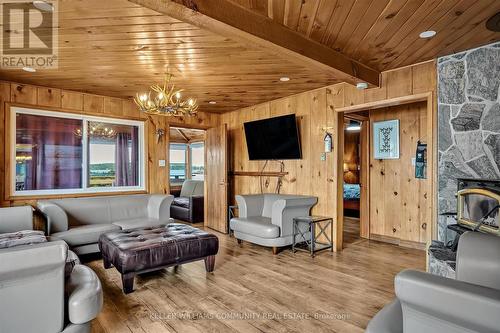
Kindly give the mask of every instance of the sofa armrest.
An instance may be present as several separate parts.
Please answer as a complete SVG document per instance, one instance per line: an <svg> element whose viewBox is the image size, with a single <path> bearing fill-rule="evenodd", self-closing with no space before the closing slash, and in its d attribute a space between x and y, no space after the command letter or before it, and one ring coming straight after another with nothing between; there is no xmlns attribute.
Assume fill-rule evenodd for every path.
<svg viewBox="0 0 500 333"><path fill-rule="evenodd" d="M395 292L402 305L404 324L404 330L413 331L425 331L430 327L437 328L432 332L445 331L447 327L457 326L464 327L476 332L496 332L498 328L498 316L500 312L500 290L490 288L412 270L405 270L397 275L395 279ZM446 324L447 322L451 326L441 326Z"/></svg>
<svg viewBox="0 0 500 333"><path fill-rule="evenodd" d="M403 320L402 313L401 304L397 298L390 303L383 307L370 321L366 329L365 333L403 333Z"/></svg>
<svg viewBox="0 0 500 333"><path fill-rule="evenodd" d="M263 195L237 195L235 196L238 207L239 217L246 218L252 216L262 216L263 211L264 197Z"/></svg>
<svg viewBox="0 0 500 333"><path fill-rule="evenodd" d="M31 206L21 206L19 207L14 207L0 208L0 233L6 233L15 232L23 230L33 230L33 210Z"/></svg>
<svg viewBox="0 0 500 333"><path fill-rule="evenodd" d="M76 265L73 269L71 274L66 283L65 291L68 299L68 318L71 323L76 324L83 324L92 320L97 317L103 306L103 296L101 283L94 271L88 267L81 265Z"/></svg>
<svg viewBox="0 0 500 333"><path fill-rule="evenodd" d="M46 231L47 235L51 235L53 233L60 232L68 230L68 218L66 212L59 206L49 201L38 201L37 206L38 210L45 216L47 223L46 227Z"/></svg>
<svg viewBox="0 0 500 333"><path fill-rule="evenodd" d="M189 207L190 221L194 222L194 223L203 221L204 217L204 196L202 195L195 195L189 197Z"/></svg>
<svg viewBox="0 0 500 333"><path fill-rule="evenodd" d="M272 223L280 227L280 232L281 236L288 236L293 234L293 218L298 217L304 216L308 216L312 207L317 203L317 197L307 197L286 198L279 199L274 202L272 208Z"/></svg>
<svg viewBox="0 0 500 333"><path fill-rule="evenodd" d="M5 332L60 332L64 323L64 270L66 262L67 246L64 241L58 241L33 245L19 246L0 250L0 309L0 331Z"/></svg>
<svg viewBox="0 0 500 333"><path fill-rule="evenodd" d="M170 219L170 207L174 198L173 195L151 195L148 202L148 217L151 218L158 219L162 223L169 223Z"/></svg>
<svg viewBox="0 0 500 333"><path fill-rule="evenodd" d="M68 248L64 241L49 242L31 245L25 245L2 249L0 249L0 282L5 283L11 281L35 278L43 274L59 269L63 278Z"/></svg>
<svg viewBox="0 0 500 333"><path fill-rule="evenodd" d="M477 232L473 232L469 231L460 236L456 260L456 279L462 281L496 289L500 289L500 262L499 258L500 250L500 241L499 236Z"/></svg>

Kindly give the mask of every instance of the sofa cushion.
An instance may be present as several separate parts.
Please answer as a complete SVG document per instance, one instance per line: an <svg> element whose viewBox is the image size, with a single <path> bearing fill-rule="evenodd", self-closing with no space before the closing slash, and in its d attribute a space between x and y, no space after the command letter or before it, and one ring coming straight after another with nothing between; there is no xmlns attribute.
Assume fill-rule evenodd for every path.
<svg viewBox="0 0 500 333"><path fill-rule="evenodd" d="M70 227L91 224L110 224L114 221L118 221L139 218L148 216L148 204L150 195L142 194L136 195L128 195L100 197L78 198L67 198L47 201L60 206L67 214Z"/></svg>
<svg viewBox="0 0 500 333"><path fill-rule="evenodd" d="M115 225L119 227L123 230L138 228L142 228L158 226L162 224L158 219L148 218L137 218L139 219L134 219L119 221L113 222L113 225Z"/></svg>
<svg viewBox="0 0 500 333"><path fill-rule="evenodd" d="M148 218L148 213L147 209L148 207L149 195L144 195L140 194L138 195L116 196L108 197L108 201L111 217L111 222L129 220L143 218Z"/></svg>
<svg viewBox="0 0 500 333"><path fill-rule="evenodd" d="M240 232L251 235L263 238L276 238L280 237L280 228L276 225L272 224L270 218L262 217L250 217L248 218L232 218L230 224L230 228L234 231Z"/></svg>
<svg viewBox="0 0 500 333"><path fill-rule="evenodd" d="M182 197L187 197L197 195L204 195L204 183L203 181L195 180L185 180L182 186L182 187L180 195Z"/></svg>
<svg viewBox="0 0 500 333"><path fill-rule="evenodd" d="M73 227L69 230L52 234L51 237L58 239L64 240L70 247L88 244L97 243L100 235L104 233L113 231L117 231L121 229L119 226L111 224L96 224L92 225L88 225Z"/></svg>
<svg viewBox="0 0 500 333"><path fill-rule="evenodd" d="M185 208L189 208L189 198L187 197L178 197L173 199L172 205L173 205Z"/></svg>

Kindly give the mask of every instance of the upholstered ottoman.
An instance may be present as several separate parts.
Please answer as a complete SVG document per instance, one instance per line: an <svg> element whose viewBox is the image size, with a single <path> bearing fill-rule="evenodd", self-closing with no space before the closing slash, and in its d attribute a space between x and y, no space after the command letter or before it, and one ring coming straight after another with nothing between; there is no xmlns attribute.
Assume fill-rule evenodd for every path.
<svg viewBox="0 0 500 333"><path fill-rule="evenodd" d="M123 293L129 293L133 291L134 278L136 274L144 273L203 259L205 260L205 267L207 272L212 272L215 264L215 256L218 251L218 238L214 235L187 225L175 223L164 226L132 229L106 233L99 237L99 246L103 259L104 267L109 269L112 265L122 274Z"/></svg>

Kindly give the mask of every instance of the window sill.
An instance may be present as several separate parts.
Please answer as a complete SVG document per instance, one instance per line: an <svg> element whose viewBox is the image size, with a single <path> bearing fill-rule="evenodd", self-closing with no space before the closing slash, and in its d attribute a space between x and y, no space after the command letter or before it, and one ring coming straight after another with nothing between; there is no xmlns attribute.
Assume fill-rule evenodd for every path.
<svg viewBox="0 0 500 333"><path fill-rule="evenodd" d="M142 194L146 194L149 192L145 190L127 190L121 191L111 191L91 192L69 193L42 194L37 194L21 195L17 194L9 196L6 201L36 200L43 199L75 198L84 197L109 196L123 195Z"/></svg>

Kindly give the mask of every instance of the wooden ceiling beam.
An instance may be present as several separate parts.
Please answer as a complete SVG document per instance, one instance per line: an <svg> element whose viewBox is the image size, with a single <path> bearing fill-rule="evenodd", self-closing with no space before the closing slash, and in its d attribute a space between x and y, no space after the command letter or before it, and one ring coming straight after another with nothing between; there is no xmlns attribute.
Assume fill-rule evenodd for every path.
<svg viewBox="0 0 500 333"><path fill-rule="evenodd" d="M186 142L189 142L190 140L190 138L185 135L183 131L179 128L176 128L176 129L181 136L183 137Z"/></svg>
<svg viewBox="0 0 500 333"><path fill-rule="evenodd" d="M380 72L371 68L332 49L300 34L276 22L269 18L242 7L227 0L128 0L132 2L179 20L213 32L239 42L243 42L256 46L299 65L321 70L342 81L352 84L360 82L366 82L371 86L379 86L380 80ZM283 75L290 75L293 73L283 73Z"/></svg>

